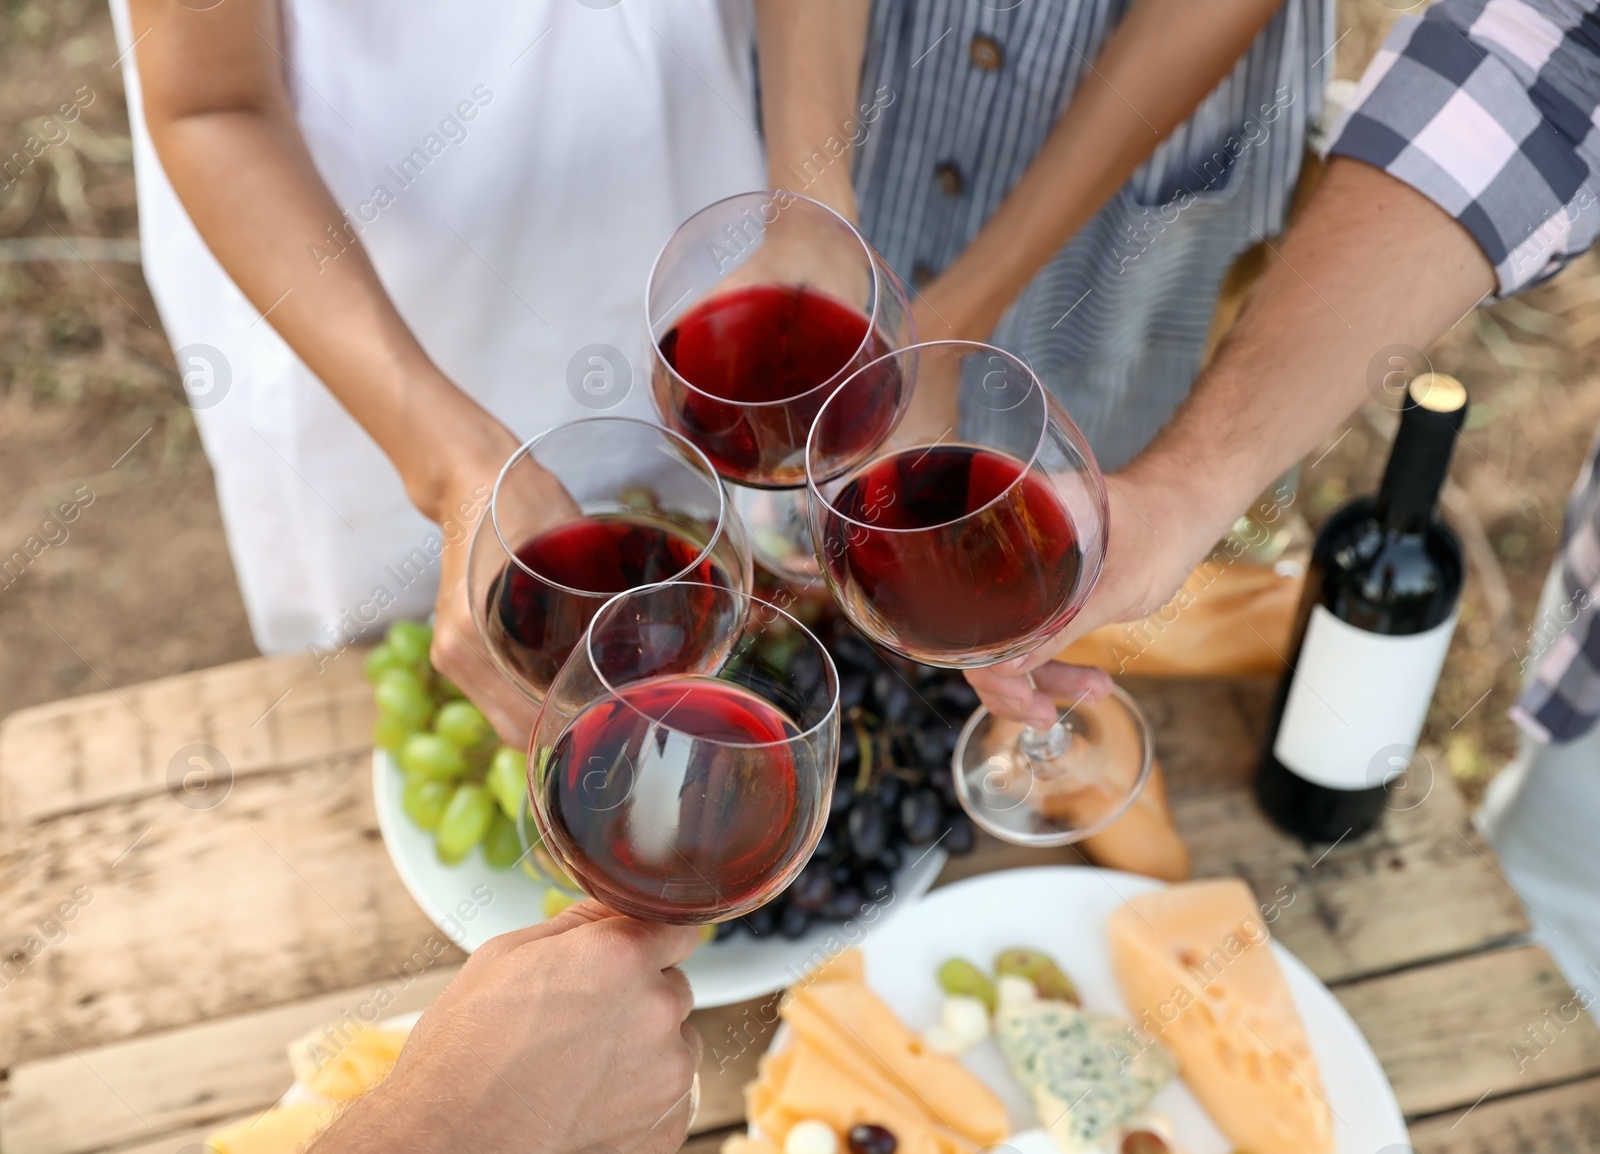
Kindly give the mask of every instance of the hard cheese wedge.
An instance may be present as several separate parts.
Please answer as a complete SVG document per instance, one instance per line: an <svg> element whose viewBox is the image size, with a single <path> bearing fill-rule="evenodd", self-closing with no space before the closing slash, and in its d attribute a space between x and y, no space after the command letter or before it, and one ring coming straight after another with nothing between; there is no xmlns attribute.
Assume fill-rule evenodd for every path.
<svg viewBox="0 0 1600 1154"><path fill-rule="evenodd" d="M1173 1060L1157 1046L1129 1049L1126 1023L1114 1017L1082 1010L1066 1002L1039 1000L1001 1006L996 1016L996 1037L1015 1077L1030 1092L1040 1122L1065 1154L1094 1149L1115 1135L1119 1127L1141 1113L1174 1073Z"/></svg>
<svg viewBox="0 0 1600 1154"><path fill-rule="evenodd" d="M1330 1154L1334 1146L1330 1110L1323 1098L1317 1066L1283 974L1271 950L1268 932L1249 887L1237 879L1193 882L1134 897L1109 918L1107 927L1113 967L1121 990L1138 1024L1177 1057L1182 1077L1222 1131L1237 1147L1259 1154Z"/></svg>
<svg viewBox="0 0 1600 1154"><path fill-rule="evenodd" d="M331 1122L339 1108L332 1104L300 1103L276 1107L254 1118L243 1121L213 1133L207 1139L205 1144L221 1154L294 1154L308 1144Z"/></svg>
<svg viewBox="0 0 1600 1154"><path fill-rule="evenodd" d="M1004 1104L954 1058L927 1049L920 1037L908 1029L872 991L858 981L824 981L796 988L781 1014L800 1036L843 1069L870 1068L886 1083L917 1100L939 1123L981 1147L1000 1142L1010 1130Z"/></svg>
<svg viewBox="0 0 1600 1154"><path fill-rule="evenodd" d="M776 1095L775 1106L790 1119L814 1118L825 1122L839 1135L845 1135L851 1127L868 1122L887 1127L897 1138L899 1154L971 1154L973 1147L930 1120L928 1111L864 1085L803 1040L794 1047L794 1058Z"/></svg>

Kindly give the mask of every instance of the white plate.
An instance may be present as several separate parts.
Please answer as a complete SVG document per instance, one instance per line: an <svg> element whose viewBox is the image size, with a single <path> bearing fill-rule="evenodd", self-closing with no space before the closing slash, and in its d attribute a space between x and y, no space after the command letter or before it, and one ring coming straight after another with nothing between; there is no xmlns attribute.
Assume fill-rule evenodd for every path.
<svg viewBox="0 0 1600 1154"><path fill-rule="evenodd" d="M1162 883L1126 873L1082 867L1042 867L990 873L942 888L886 927L876 928L862 940L868 984L910 1028L921 1031L937 1020L941 999L934 971L945 958L959 955L986 966L1000 950L1023 945L1049 952L1077 984L1086 1008L1129 1017L1112 973L1105 924L1126 898L1165 887ZM1392 1147L1410 1149L1403 1117L1379 1062L1346 1011L1321 982L1282 945L1273 945L1319 1065L1324 1095L1333 1112L1338 1154L1372 1154ZM1006 1104L1015 1133L1006 1142L1019 1154L1057 1154L1054 1145L1041 1129L1023 1090L1011 1077L1001 1052L991 1038L961 1058ZM1175 1080L1154 1099L1151 1109L1169 1117L1185 1154L1227 1154L1232 1148L1183 1083ZM780 1049L790 1041L786 1025L775 1036L771 1048Z"/></svg>
<svg viewBox="0 0 1600 1154"><path fill-rule="evenodd" d="M446 866L436 858L432 835L416 827L401 809L403 775L385 751L376 748L373 760L373 792L380 830L394 867L410 894L434 924L468 953L493 937L543 921L544 886L519 870L491 870L477 848L457 866ZM792 941L775 935L760 942L741 932L723 942L701 946L682 967L691 982L697 1008L719 1006L758 997L791 984L828 953L831 940L852 940L869 931L866 924L817 923L805 936ZM872 931L896 919L931 887L948 856L936 848L903 866L894 879L894 895L870 924Z"/></svg>

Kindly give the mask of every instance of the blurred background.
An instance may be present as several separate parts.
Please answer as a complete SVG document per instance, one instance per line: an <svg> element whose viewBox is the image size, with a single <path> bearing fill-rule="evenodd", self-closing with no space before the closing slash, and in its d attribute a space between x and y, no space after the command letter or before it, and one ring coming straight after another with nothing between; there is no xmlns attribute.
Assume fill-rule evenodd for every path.
<svg viewBox="0 0 1600 1154"><path fill-rule="evenodd" d="M0 560L22 546L64 500L76 499L82 513L19 577L0 575L0 717L28 706L255 655L222 532L211 477L156 312L138 266L136 196L123 94L108 10L102 0L0 0L0 157L9 156L31 134L55 141L19 179L0 189ZM1472 418L1458 448L1446 511L1468 549L1470 573L1459 625L1422 744L1474 800L1515 747L1507 709L1516 695L1533 609L1557 543L1564 500L1600 416L1600 262L1591 253L1552 282L1517 299L1471 313L1428 352L1437 370L1458 376L1473 393ZM1302 476L1300 507L1314 527L1347 497L1374 489L1385 458L1390 416L1374 404L1325 441ZM1342 0L1336 75L1356 78L1410 0ZM66 101L84 110L65 130L44 123Z"/></svg>

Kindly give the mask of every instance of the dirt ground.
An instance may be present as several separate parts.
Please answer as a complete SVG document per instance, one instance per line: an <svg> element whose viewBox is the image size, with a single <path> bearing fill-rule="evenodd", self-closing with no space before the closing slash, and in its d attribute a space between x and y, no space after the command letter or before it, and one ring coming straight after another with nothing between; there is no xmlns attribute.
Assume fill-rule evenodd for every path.
<svg viewBox="0 0 1600 1154"><path fill-rule="evenodd" d="M82 113L20 180L0 192L0 557L45 532L56 540L16 579L0 578L0 717L28 705L247 657L254 653L205 461L153 303L136 263L78 260L76 238L136 236L135 189L127 138L127 117L107 8L103 0L0 0L0 156L7 156L32 133L62 134L42 121L74 102ZM1436 369L1458 375L1473 391L1475 408L1453 471L1461 493L1447 511L1470 546L1471 570L1462 620L1430 718L1427 741L1474 795L1515 746L1506 710L1514 699L1532 609L1556 545L1564 499L1600 415L1600 259L1589 257L1533 293L1466 317L1429 352ZM1345 499L1374 488L1388 445L1376 409L1330 437L1304 481L1312 524ZM1342 0L1338 75L1355 77L1406 0ZM74 520L58 529L45 527L64 501L76 501Z"/></svg>

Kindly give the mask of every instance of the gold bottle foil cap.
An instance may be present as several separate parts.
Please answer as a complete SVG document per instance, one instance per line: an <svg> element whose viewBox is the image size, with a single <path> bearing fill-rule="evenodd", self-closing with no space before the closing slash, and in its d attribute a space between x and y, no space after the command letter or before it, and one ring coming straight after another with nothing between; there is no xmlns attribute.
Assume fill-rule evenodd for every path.
<svg viewBox="0 0 1600 1154"><path fill-rule="evenodd" d="M1449 413L1459 410L1467 403L1467 390L1456 378L1442 373L1427 372L1418 375L1410 381L1408 391L1413 401L1421 407L1434 412Z"/></svg>

